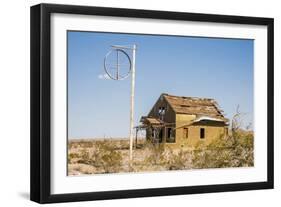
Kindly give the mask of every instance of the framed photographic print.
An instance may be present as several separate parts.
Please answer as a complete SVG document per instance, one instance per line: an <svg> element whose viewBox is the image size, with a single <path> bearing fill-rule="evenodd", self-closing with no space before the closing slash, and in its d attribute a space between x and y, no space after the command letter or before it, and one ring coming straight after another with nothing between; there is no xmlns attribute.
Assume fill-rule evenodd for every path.
<svg viewBox="0 0 281 207"><path fill-rule="evenodd" d="M41 203L61 202L188 194L273 188L273 19L269 18L187 13L145 10L46 4L31 6L31 200Z"/></svg>

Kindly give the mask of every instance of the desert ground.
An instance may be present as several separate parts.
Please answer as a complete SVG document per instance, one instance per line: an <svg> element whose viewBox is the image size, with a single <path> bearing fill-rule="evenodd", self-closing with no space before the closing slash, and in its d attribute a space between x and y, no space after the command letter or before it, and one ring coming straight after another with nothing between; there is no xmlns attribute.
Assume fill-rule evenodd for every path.
<svg viewBox="0 0 281 207"><path fill-rule="evenodd" d="M133 162L131 166L129 164L129 139L121 138L87 139L73 139L68 141L68 175L71 176L89 174L118 173L135 172L146 172L157 171L180 170L218 168L243 167L250 167L254 166L254 139L253 132L240 130L226 137L221 137L217 139L212 143L207 146L199 144L192 149L172 149L168 147L164 147L160 144L153 144L143 138L138 140L138 144L134 146L133 157Z"/></svg>

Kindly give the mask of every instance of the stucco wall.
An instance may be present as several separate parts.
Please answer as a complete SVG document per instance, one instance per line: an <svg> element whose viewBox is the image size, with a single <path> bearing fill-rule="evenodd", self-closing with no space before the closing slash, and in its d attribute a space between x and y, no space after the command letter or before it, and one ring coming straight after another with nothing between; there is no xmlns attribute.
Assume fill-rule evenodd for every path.
<svg viewBox="0 0 281 207"><path fill-rule="evenodd" d="M225 135L226 129L224 125L217 124L199 123L195 125L192 125L183 127L185 123L186 124L190 123L195 117L195 115L176 114L176 138L175 143L167 143L169 146L174 147L189 147L191 148L195 146L200 142L208 144L221 135ZM205 129L205 138L201 139L200 136L200 131L201 127ZM185 128L189 129L188 130L188 134L186 137L186 133Z"/></svg>

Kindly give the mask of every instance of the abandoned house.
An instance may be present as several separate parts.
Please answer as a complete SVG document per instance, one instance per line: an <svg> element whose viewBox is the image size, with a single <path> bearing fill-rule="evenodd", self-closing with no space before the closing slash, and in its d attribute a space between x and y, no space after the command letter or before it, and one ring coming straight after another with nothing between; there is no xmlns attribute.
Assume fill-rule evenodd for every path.
<svg viewBox="0 0 281 207"><path fill-rule="evenodd" d="M228 131L228 119L225 118L217 103L214 99L204 98L199 98L176 96L165 94L161 94L161 95L147 116L143 116L140 121L142 124L140 125L142 129L146 130L146 138L156 143L163 143L164 145L168 145L172 147L194 147L199 141L209 143L216 138L227 135Z"/></svg>

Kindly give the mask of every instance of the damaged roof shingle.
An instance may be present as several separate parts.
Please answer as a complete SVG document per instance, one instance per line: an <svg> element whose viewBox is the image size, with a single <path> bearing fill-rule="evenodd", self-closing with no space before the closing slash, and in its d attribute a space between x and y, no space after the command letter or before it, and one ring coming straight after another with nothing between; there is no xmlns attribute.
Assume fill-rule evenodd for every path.
<svg viewBox="0 0 281 207"><path fill-rule="evenodd" d="M166 94L162 94L162 95L166 100L171 107L175 112L175 113L184 114L205 115L213 117L222 118L224 118L223 113L223 111L219 109L219 107L217 103L214 99L207 98L187 97L181 96L177 96Z"/></svg>

